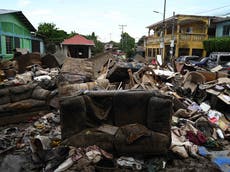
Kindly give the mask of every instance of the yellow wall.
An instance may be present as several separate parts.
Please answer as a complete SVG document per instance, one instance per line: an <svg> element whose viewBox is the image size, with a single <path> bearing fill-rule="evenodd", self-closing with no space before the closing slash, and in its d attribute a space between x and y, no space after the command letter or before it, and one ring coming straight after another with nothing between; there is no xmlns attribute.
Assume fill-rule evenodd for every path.
<svg viewBox="0 0 230 172"><path fill-rule="evenodd" d="M179 49L182 48L189 48L189 54L187 55L192 55L192 49L203 49L203 41L204 40L208 38L207 32L208 34L208 28L209 18L207 17L190 16L178 15L177 18L177 22L175 25L175 30L174 34L176 39L175 42L174 46L176 47L175 50L175 57L179 57ZM159 36L158 37L156 33L155 35L150 38L151 39L156 39L157 41L149 43L147 41L146 48L158 48L160 47ZM171 36L172 35L169 34L165 35L165 45L169 43ZM202 55L202 56L206 56L206 52L203 50ZM160 26L154 26L156 28ZM146 53L146 56L148 56L148 53ZM192 32L187 32L190 30ZM187 28L191 28L191 30L189 29Z"/></svg>

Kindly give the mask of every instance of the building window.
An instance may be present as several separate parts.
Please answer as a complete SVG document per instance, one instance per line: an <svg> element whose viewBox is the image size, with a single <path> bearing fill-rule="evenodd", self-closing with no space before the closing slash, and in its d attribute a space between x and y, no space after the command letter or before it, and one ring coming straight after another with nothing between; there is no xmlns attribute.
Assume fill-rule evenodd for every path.
<svg viewBox="0 0 230 172"><path fill-rule="evenodd" d="M159 37L163 36L161 35L162 31L157 31L157 36Z"/></svg>
<svg viewBox="0 0 230 172"><path fill-rule="evenodd" d="M230 34L230 25L227 25L223 26L223 36L229 36Z"/></svg>
<svg viewBox="0 0 230 172"><path fill-rule="evenodd" d="M152 54L153 52L153 57L156 57L156 49L153 49L153 51Z"/></svg>
<svg viewBox="0 0 230 172"><path fill-rule="evenodd" d="M202 57L203 49L192 49L192 55Z"/></svg>
<svg viewBox="0 0 230 172"><path fill-rule="evenodd" d="M189 55L189 48L179 48L179 56L182 56Z"/></svg>
<svg viewBox="0 0 230 172"><path fill-rule="evenodd" d="M40 41L34 40L32 40L32 52L40 52Z"/></svg>
<svg viewBox="0 0 230 172"><path fill-rule="evenodd" d="M20 39L18 37L14 37L14 48L20 48Z"/></svg>
<svg viewBox="0 0 230 172"><path fill-rule="evenodd" d="M13 37L7 36L6 37L6 54L12 54L13 44Z"/></svg>
<svg viewBox="0 0 230 172"><path fill-rule="evenodd" d="M148 57L151 57L152 53L152 48L148 48Z"/></svg>
<svg viewBox="0 0 230 172"><path fill-rule="evenodd" d="M187 29L186 27L186 32L188 33L192 33L192 27L188 27Z"/></svg>

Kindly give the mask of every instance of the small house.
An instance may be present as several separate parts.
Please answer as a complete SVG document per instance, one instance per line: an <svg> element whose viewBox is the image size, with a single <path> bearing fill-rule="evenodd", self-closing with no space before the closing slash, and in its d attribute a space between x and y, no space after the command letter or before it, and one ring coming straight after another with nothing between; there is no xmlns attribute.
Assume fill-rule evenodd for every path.
<svg viewBox="0 0 230 172"><path fill-rule="evenodd" d="M230 35L230 17L225 17L227 18L217 18L214 22L216 25L216 37L229 37Z"/></svg>
<svg viewBox="0 0 230 172"><path fill-rule="evenodd" d="M44 51L44 45L42 39L38 38L34 34L36 30L33 26L21 11L9 10L4 9L0 9L0 57L5 59L12 58L14 53L13 50L17 48L21 48L26 49L30 52L36 52L43 53Z"/></svg>
<svg viewBox="0 0 230 172"><path fill-rule="evenodd" d="M67 56L75 58L91 58L92 54L91 48L94 46L95 46L94 41L86 39L86 38L80 35L76 35L72 37L63 41L61 44L64 49L67 49L67 53L66 56Z"/></svg>

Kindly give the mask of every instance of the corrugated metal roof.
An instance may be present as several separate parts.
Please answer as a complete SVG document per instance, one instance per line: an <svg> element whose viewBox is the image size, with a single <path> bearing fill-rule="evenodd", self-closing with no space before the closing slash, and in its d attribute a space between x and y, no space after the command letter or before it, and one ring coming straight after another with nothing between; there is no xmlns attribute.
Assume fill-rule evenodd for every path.
<svg viewBox="0 0 230 172"><path fill-rule="evenodd" d="M14 13L19 11L14 10L0 9L0 14Z"/></svg>
<svg viewBox="0 0 230 172"><path fill-rule="evenodd" d="M80 35L76 35L72 37L63 41L62 44L65 45L90 45L94 46L94 44L95 46L94 41L86 39L86 38Z"/></svg>
<svg viewBox="0 0 230 172"><path fill-rule="evenodd" d="M205 16L191 15L182 14L178 14L174 16L172 16L170 17L165 19L165 23L172 21L170 22L172 22L175 16L175 19L176 21L179 16L190 17L203 18L207 18L211 19L216 17L214 16ZM163 20L160 21L155 23L146 27L146 28L150 28L158 25L163 25Z"/></svg>
<svg viewBox="0 0 230 172"><path fill-rule="evenodd" d="M214 21L215 23L219 23L223 22L230 21L230 17L226 17L224 18L218 18L215 20Z"/></svg>
<svg viewBox="0 0 230 172"><path fill-rule="evenodd" d="M32 32L35 32L36 30L34 27L25 16L22 12L23 11L10 10L4 9L0 9L0 15L3 14L8 14L12 13L10 14L15 14L19 19L28 29L29 30Z"/></svg>

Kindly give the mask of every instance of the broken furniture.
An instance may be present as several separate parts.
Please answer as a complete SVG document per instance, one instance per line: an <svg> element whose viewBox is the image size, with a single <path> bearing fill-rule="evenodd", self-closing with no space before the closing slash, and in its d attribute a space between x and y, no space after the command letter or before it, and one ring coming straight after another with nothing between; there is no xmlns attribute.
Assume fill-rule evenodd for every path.
<svg viewBox="0 0 230 172"><path fill-rule="evenodd" d="M61 81L59 82L77 83L81 83L91 81L93 77L93 66L92 62L86 59L81 59L66 57L64 63L62 66L61 71Z"/></svg>
<svg viewBox="0 0 230 172"><path fill-rule="evenodd" d="M112 67L110 67L110 69L107 74L106 78L109 79L110 82L118 82L122 81L129 80L129 75L127 71L129 70L127 69L131 69L132 72L136 72L137 71L142 67L145 65L143 63L129 62L125 62L119 61L115 63L114 63Z"/></svg>
<svg viewBox="0 0 230 172"><path fill-rule="evenodd" d="M5 124L18 122L29 118L33 116L32 115L44 112L47 112L49 109L48 103L49 99L50 91L43 89L35 83L29 83L29 84L18 86L13 86L0 89L0 97L1 95L0 104L0 125Z"/></svg>
<svg viewBox="0 0 230 172"><path fill-rule="evenodd" d="M25 54L17 57L17 55L14 60L18 61L17 62L18 68L18 73L23 73L29 69L27 68L33 65L36 65L41 66L42 62L41 63L41 58L40 53L27 53L29 54Z"/></svg>
<svg viewBox="0 0 230 172"><path fill-rule="evenodd" d="M172 103L171 98L156 91L128 91L130 90L122 91L117 91L88 91L83 93L78 96L70 96L62 97L60 101L61 110L62 139L66 139L66 143L77 147L91 145L95 144L106 150L110 150L116 151L119 153L130 153L153 154L163 154L167 152L171 142L171 136L170 131L171 125ZM110 126L105 132L102 132L97 128L106 124ZM107 132L111 130L114 132Z"/></svg>

